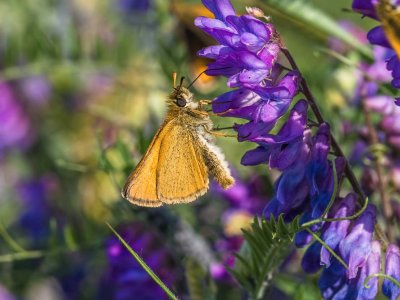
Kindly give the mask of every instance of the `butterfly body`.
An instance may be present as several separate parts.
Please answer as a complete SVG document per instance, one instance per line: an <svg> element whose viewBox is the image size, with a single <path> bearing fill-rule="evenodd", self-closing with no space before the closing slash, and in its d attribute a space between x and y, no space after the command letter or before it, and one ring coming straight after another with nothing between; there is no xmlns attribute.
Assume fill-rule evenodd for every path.
<svg viewBox="0 0 400 300"><path fill-rule="evenodd" d="M168 111L164 122L153 139L145 155L127 181L121 195L132 203L142 206L155 207L167 204L187 203L193 201L206 192L209 185L209 174L213 175L216 181L224 188L230 187L234 182L229 170L228 166L220 149L214 145L211 133L213 125L208 113L202 109L200 103L193 100L193 94L183 87L175 88L168 100Z"/></svg>

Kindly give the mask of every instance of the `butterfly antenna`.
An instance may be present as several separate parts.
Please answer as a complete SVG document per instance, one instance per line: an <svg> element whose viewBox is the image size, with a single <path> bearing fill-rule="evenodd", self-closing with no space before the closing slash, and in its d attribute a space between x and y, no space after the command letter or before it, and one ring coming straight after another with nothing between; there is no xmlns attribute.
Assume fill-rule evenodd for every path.
<svg viewBox="0 0 400 300"><path fill-rule="evenodd" d="M183 83L183 82L185 78L186 77L182 76L180 82L180 84L178 88L179 89L182 87Z"/></svg>
<svg viewBox="0 0 400 300"><path fill-rule="evenodd" d="M204 74L207 70L205 70L199 74L190 84L187 88L190 89L190 88L200 77L200 76Z"/></svg>
<svg viewBox="0 0 400 300"><path fill-rule="evenodd" d="M176 86L176 83L177 73L175 72L172 73L173 83L173 87L175 90Z"/></svg>
<svg viewBox="0 0 400 300"><path fill-rule="evenodd" d="M222 67L224 68L208 69L207 69L201 72L190 84L187 88L189 89L201 76L202 75L208 71L221 70L225 69L229 69L232 67Z"/></svg>

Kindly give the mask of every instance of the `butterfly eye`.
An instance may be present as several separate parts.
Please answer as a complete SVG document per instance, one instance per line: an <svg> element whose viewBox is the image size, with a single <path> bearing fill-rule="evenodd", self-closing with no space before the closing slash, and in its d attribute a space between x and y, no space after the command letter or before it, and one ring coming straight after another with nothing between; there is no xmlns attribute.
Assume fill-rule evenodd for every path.
<svg viewBox="0 0 400 300"><path fill-rule="evenodd" d="M176 104L180 107L185 107L187 102L186 101L185 99L180 96L179 95L176 99Z"/></svg>

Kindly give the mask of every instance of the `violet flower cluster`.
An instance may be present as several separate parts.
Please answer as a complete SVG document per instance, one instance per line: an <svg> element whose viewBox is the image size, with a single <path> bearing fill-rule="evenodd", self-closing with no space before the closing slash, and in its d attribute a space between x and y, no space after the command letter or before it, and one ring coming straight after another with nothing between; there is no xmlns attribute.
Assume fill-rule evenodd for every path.
<svg viewBox="0 0 400 300"><path fill-rule="evenodd" d="M294 100L299 91L300 74L295 70L284 73L284 69L277 63L281 45L278 35L273 25L256 18L255 16L263 16L259 10L250 9L251 14L237 16L229 0L218 1L203 0L204 5L215 15L215 19L200 17L195 20L196 25L215 39L220 44L204 48L197 54L215 60L208 66L207 75L224 76L228 78L228 86L235 89L214 99L213 104L213 111L219 115L245 119L247 123L234 125L239 141L247 141L257 143L257 148L246 153L241 160L243 165L255 165L264 163L282 172L274 187L274 196L264 209L264 214L267 219L271 214L276 217L282 213L288 222L300 214L302 224L325 217L336 218L350 217L359 210L358 197L352 192L342 199L334 192L343 180L346 161L343 157L330 158L331 140L329 125L325 123L308 124L308 100ZM345 220L330 222L319 222L298 233L295 238L296 246L303 247L311 243L314 234L318 234L326 246L318 242L313 242L304 255L302 265L306 272L315 272L324 267L319 284L324 299L374 299L378 290L378 278L368 280L369 288L364 285L364 280L369 276L380 272L381 246L373 238L376 219L376 209L371 203L355 221ZM400 280L397 271L400 267L397 245L390 245L386 254L386 274ZM396 299L400 292L399 288L386 278L383 285L383 293L391 299ZM287 117L278 131L276 125L284 115ZM337 196L335 204L330 210L331 200ZM337 254L334 256L328 251L326 245Z"/></svg>
<svg viewBox="0 0 400 300"><path fill-rule="evenodd" d="M396 53L393 45L388 38L382 25L379 25L370 30L367 37L369 41L372 45L376 45L384 47L388 49L390 53L386 61L386 65L387 69L391 72L392 78L391 84L395 89L400 89L400 53ZM375 0L354 0L352 6L353 10L360 13L364 16L383 22L384 21L380 20L377 12L377 6L379 5L379 1ZM392 6L394 11L400 9L400 0L395 0L393 1L389 1ZM400 97L396 99L396 104L400 105Z"/></svg>

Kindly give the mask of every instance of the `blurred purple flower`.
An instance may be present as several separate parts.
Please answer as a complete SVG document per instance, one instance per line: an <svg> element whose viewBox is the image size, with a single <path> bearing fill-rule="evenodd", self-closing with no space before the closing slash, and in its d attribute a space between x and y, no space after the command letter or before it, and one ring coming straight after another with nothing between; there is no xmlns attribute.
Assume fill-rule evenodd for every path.
<svg viewBox="0 0 400 300"><path fill-rule="evenodd" d="M43 105L47 103L50 97L52 92L52 88L47 78L37 75L39 76L34 76L28 77L21 79L18 83L20 89L24 97L30 102L35 105Z"/></svg>
<svg viewBox="0 0 400 300"><path fill-rule="evenodd" d="M17 188L22 207L21 214L19 220L19 225L28 235L34 248L42 248L47 245L48 239L50 235L50 221L52 217L52 213L49 201L49 194L55 185L54 178L48 177L44 177L40 179L29 180L20 182Z"/></svg>
<svg viewBox="0 0 400 300"><path fill-rule="evenodd" d="M215 249L217 253L221 256L221 262L218 262L211 265L210 270L210 274L215 280L222 281L229 283L233 282L232 278L228 271L226 267L234 268L234 253L239 251L243 243L244 239L242 235L235 235L237 236L226 237L219 239L215 244Z"/></svg>
<svg viewBox="0 0 400 300"><path fill-rule="evenodd" d="M353 23L346 20L342 20L338 22L340 26L341 27L351 34L356 40L363 44L367 44L368 42L364 30ZM329 46L332 50L341 54L344 54L352 50L352 48L341 40L335 37L330 37L328 41Z"/></svg>
<svg viewBox="0 0 400 300"><path fill-rule="evenodd" d="M134 13L142 13L147 11L151 9L152 5L152 4L151 0L116 0L117 2L118 9L123 12L127 14Z"/></svg>
<svg viewBox="0 0 400 300"><path fill-rule="evenodd" d="M390 244L387 249L386 254L385 273L390 276L394 278L398 282L400 282L400 251L399 247L393 244ZM387 279L385 279L383 283L382 288L383 294L392 300L398 299L400 295L400 288L392 282Z"/></svg>
<svg viewBox="0 0 400 300"><path fill-rule="evenodd" d="M168 296L164 292L137 262L116 237L112 236L106 241L106 246L108 261L108 268L102 278L98 297L101 299L127 300L131 298L148 300L157 299L168 299ZM161 237L157 233L147 228L142 223L136 222L128 225L120 226L117 230L122 237L143 259L168 287L172 287L177 281L177 273L174 268L173 257L169 254L161 241Z"/></svg>
<svg viewBox="0 0 400 300"><path fill-rule="evenodd" d="M231 188L226 190L222 189L219 185L213 185L213 191L220 195L229 202L230 208L243 210L253 215L257 215L262 209L267 201L265 190L265 184L261 178L257 176L253 176L246 180L242 180L235 176L235 185Z"/></svg>
<svg viewBox="0 0 400 300"><path fill-rule="evenodd" d="M0 125L0 154L6 149L15 147L20 148L24 148L28 146L32 140L32 133L30 127L31 126L29 118L25 113L23 108L16 98L16 96L11 87L6 82L0 82Z"/></svg>
<svg viewBox="0 0 400 300"><path fill-rule="evenodd" d="M5 287L0 284L0 299L3 300L16 300L16 299Z"/></svg>

